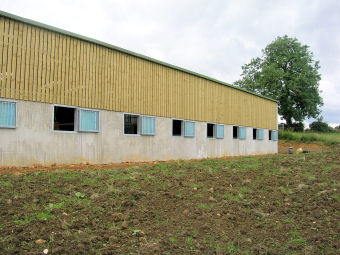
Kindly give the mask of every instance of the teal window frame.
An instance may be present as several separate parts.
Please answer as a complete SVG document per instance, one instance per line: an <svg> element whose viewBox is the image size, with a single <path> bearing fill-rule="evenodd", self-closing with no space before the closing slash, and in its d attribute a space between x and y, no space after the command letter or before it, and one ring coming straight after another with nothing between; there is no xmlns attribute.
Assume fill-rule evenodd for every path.
<svg viewBox="0 0 340 255"><path fill-rule="evenodd" d="M99 131L99 111L97 110L86 109L80 108L81 109L77 109L78 113L78 132L87 132L98 133ZM94 128L90 127L91 128L84 127L83 124L85 125L87 124L83 122L83 113L85 116L85 113L93 113L95 117L96 118L92 121L95 121ZM89 123L92 124L94 123ZM88 123L87 125L89 125Z"/></svg>
<svg viewBox="0 0 340 255"><path fill-rule="evenodd" d="M0 128L14 129L17 128L17 103L16 101L8 100L4 100L0 99ZM8 108L9 112L5 113L2 113L1 110L4 109L6 108L4 107ZM3 122L4 124L1 123ZM4 123L7 122L6 124Z"/></svg>
<svg viewBox="0 0 340 255"><path fill-rule="evenodd" d="M222 124L217 124L215 125L216 133L215 131L216 135L216 138L219 139L224 139L224 125Z"/></svg>
<svg viewBox="0 0 340 255"><path fill-rule="evenodd" d="M264 140L264 129L259 128L255 131L257 132L256 137L257 135L256 139L259 140Z"/></svg>
<svg viewBox="0 0 340 255"><path fill-rule="evenodd" d="M278 131L277 130L273 130L272 133L272 140L274 141L278 141Z"/></svg>
<svg viewBox="0 0 340 255"><path fill-rule="evenodd" d="M154 136L156 132L156 118L153 116L146 116L142 115L140 118L141 124L141 135L143 135ZM150 127L151 129L151 130L149 129Z"/></svg>
<svg viewBox="0 0 340 255"><path fill-rule="evenodd" d="M193 121L184 121L184 137L195 137L195 122ZM188 130L187 128L192 128L192 130Z"/></svg>
<svg viewBox="0 0 340 255"><path fill-rule="evenodd" d="M245 140L247 138L247 134L246 127L239 126L238 129L238 138L241 140Z"/></svg>

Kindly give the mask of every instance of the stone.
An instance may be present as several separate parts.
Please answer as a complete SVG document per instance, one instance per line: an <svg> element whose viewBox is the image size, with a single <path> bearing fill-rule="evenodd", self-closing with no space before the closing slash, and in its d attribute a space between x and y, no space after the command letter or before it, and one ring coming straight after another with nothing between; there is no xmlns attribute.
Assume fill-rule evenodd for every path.
<svg viewBox="0 0 340 255"><path fill-rule="evenodd" d="M36 244L41 245L46 243L46 240L42 239L37 239L35 242Z"/></svg>
<svg viewBox="0 0 340 255"><path fill-rule="evenodd" d="M188 209L185 209L183 212L184 215L188 216L190 212Z"/></svg>
<svg viewBox="0 0 340 255"><path fill-rule="evenodd" d="M297 186L297 187L300 191L302 189L308 188L308 185L302 183Z"/></svg>
<svg viewBox="0 0 340 255"><path fill-rule="evenodd" d="M127 229L129 224L128 223L127 221L123 221L121 227L123 229Z"/></svg>
<svg viewBox="0 0 340 255"><path fill-rule="evenodd" d="M113 235L109 237L109 241L111 244L117 242L118 240L117 236Z"/></svg>
<svg viewBox="0 0 340 255"><path fill-rule="evenodd" d="M119 212L116 212L112 214L112 217L113 221L118 222L118 221L122 221L123 219L123 214Z"/></svg>
<svg viewBox="0 0 340 255"><path fill-rule="evenodd" d="M253 214L258 217L261 218L267 217L270 215L267 213L265 213L258 210L253 210Z"/></svg>

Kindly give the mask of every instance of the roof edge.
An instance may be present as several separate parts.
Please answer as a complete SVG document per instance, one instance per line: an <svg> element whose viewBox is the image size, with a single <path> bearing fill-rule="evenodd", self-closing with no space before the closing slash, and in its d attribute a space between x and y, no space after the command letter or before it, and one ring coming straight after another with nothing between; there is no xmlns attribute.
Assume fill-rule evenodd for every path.
<svg viewBox="0 0 340 255"><path fill-rule="evenodd" d="M210 77L202 74L197 73L181 67L164 62L150 57L121 48L104 42L75 33L65 30L52 26L19 16L6 12L0 10L0 16L18 21L24 23L48 30L79 39L105 47L111 49L133 56L155 63L186 73L223 85L246 93L278 103L278 101L272 98L255 93L235 86Z"/></svg>

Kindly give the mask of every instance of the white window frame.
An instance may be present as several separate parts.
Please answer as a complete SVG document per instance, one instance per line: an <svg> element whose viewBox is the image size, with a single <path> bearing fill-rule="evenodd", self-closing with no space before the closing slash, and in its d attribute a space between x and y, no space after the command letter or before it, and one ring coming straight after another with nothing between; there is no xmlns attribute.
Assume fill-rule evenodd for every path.
<svg viewBox="0 0 340 255"><path fill-rule="evenodd" d="M52 107L52 113L51 128L52 132L59 133L68 134L66 133L71 134L78 133L78 114L77 110L78 108L74 106L63 105L59 104L53 104ZM75 109L75 114L74 119L75 117L74 124L74 131L68 131L58 130L54 130L54 109L56 106L59 107L71 108Z"/></svg>
<svg viewBox="0 0 340 255"><path fill-rule="evenodd" d="M183 138L184 136L184 120L182 119L172 118L171 121L171 128L170 133L171 131L171 137L176 138ZM173 135L173 121L176 120L181 121L181 135Z"/></svg>
<svg viewBox="0 0 340 255"><path fill-rule="evenodd" d="M15 125L13 126L0 126L0 129L16 129L18 126L17 125L18 109L17 111L18 103L16 100L4 99L0 98L0 102L4 102L13 103L15 104Z"/></svg>
<svg viewBox="0 0 340 255"><path fill-rule="evenodd" d="M268 139L269 141L273 141L273 131L272 130L268 130Z"/></svg>
<svg viewBox="0 0 340 255"><path fill-rule="evenodd" d="M211 122L207 122L206 125L206 138L209 139L216 139L216 124ZM208 124L214 125L213 126L213 136L211 137L209 137L207 133L208 129Z"/></svg>
<svg viewBox="0 0 340 255"><path fill-rule="evenodd" d="M99 133L100 129L100 112L101 111L92 109L84 108L76 108L77 114L76 112L77 120L77 132L86 133ZM81 110L94 112L98 112L98 117L97 122L98 130L91 131L81 130L80 129L80 122L81 114Z"/></svg>
<svg viewBox="0 0 340 255"><path fill-rule="evenodd" d="M129 113L126 112L122 114L123 119L122 124L122 132L124 136L141 136L141 132L140 128L141 126L140 121L140 117L143 115L139 114ZM126 134L125 131L125 115L131 115L138 116L137 123L137 134Z"/></svg>

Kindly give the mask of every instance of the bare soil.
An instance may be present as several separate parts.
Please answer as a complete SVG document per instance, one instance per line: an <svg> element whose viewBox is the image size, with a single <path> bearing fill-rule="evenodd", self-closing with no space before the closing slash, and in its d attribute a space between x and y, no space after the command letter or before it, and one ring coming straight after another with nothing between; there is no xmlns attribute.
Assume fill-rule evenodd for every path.
<svg viewBox="0 0 340 255"><path fill-rule="evenodd" d="M23 174L0 174L0 254L41 254L48 249L48 254L264 254L340 254L340 147L334 147L330 149L306 154L269 155L265 157L247 157L193 161L164 162L147 164L92 166L80 165L70 166L70 170L54 170L58 167L40 168L17 170L10 172Z"/></svg>

